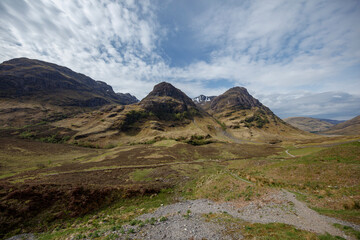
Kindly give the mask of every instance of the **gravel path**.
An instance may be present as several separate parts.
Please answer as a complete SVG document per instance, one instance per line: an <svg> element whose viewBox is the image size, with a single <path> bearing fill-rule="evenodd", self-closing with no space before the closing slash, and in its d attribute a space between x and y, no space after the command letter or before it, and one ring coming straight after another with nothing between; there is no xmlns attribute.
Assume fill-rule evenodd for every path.
<svg viewBox="0 0 360 240"><path fill-rule="evenodd" d="M232 236L224 235L225 227L214 222L206 222L202 214L215 213L227 213L236 218L246 221L256 223L272 223L277 222L292 225L297 228L321 234L328 233L332 235L340 236L346 239L352 239L331 224L336 223L350 226L356 229L360 228L358 225L350 224L346 222L321 215L307 207L304 203L298 201L292 193L283 190L273 194L266 196L260 200L251 202L245 207L238 208L228 203L216 203L206 199L187 201L161 207L152 213L142 215L137 219L144 222L152 218L157 220L151 224L145 224L145 226L139 227L124 226L126 233L130 228L134 228L135 233L120 235L120 239L167 239L171 240L184 239L241 239L242 235ZM160 221L161 217L166 220Z"/></svg>
<svg viewBox="0 0 360 240"><path fill-rule="evenodd" d="M287 154L291 157L294 158L297 157L292 154L288 152L290 150L288 149L285 151L286 153Z"/></svg>
<svg viewBox="0 0 360 240"><path fill-rule="evenodd" d="M161 207L152 213L144 214L138 217L136 223L123 226L121 230L108 231L105 235L116 234L117 239L147 239L192 240L213 239L215 240L240 239L244 238L238 233L229 234L225 226L214 221L206 221L204 214L225 212L235 218L245 221L255 223L283 223L295 226L297 228L321 234L328 233L332 235L340 236L346 239L352 239L341 231L333 226L333 222L349 226L360 231L360 226L336 219L321 215L307 207L305 204L297 200L293 194L284 190L275 193L264 196L262 199L254 201L243 207L237 207L229 203L217 203L206 199L202 199L185 201ZM34 239L34 235L31 234L27 235L18 235L8 240Z"/></svg>
<svg viewBox="0 0 360 240"><path fill-rule="evenodd" d="M333 226L329 218L321 215L309 208L303 203L297 200L293 194L283 190L275 194L273 194L257 202L253 202L241 209L237 209L233 207L228 212L234 216L250 222L267 223L277 222L292 225L297 228L321 234L325 234L327 232L332 235L346 237L343 232Z"/></svg>
<svg viewBox="0 0 360 240"><path fill-rule="evenodd" d="M229 209L228 207L217 204L209 200L203 199L197 200L187 201L161 207L152 213L142 215L137 219L144 222L152 218L157 219L156 223L152 225L148 224L143 227L138 229L137 233L129 235L127 235L134 239L167 239L171 240L186 239L200 240L203 239L212 239L216 240L227 239L242 239L242 235L238 235L234 238L224 235L225 227L215 223L205 221L205 218L201 215L211 213L221 213ZM125 231L129 230L130 226L125 226ZM166 220L162 222L158 220L164 218L166 217Z"/></svg>

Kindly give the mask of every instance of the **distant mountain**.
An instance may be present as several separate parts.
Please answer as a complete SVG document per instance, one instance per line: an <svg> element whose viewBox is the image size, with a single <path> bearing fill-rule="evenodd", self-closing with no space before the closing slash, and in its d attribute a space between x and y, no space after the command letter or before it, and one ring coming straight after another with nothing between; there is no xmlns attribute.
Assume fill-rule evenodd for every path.
<svg viewBox="0 0 360 240"><path fill-rule="evenodd" d="M356 117L354 117L354 118L344 122L338 124L333 126L327 130L322 132L322 133L326 134L343 135L360 135L360 115Z"/></svg>
<svg viewBox="0 0 360 240"><path fill-rule="evenodd" d="M94 80L82 74L74 72L68 68L54 64L38 60L25 58L18 58L3 62L0 66L0 97L5 98L13 98L31 100L61 106L96 107L111 103L122 104L129 104L137 101L121 94L115 94L112 87L103 82Z"/></svg>
<svg viewBox="0 0 360 240"><path fill-rule="evenodd" d="M331 123L334 122L339 122L335 120L329 120L321 119L306 117L291 117L289 118L284 119L284 121L295 127L304 131L310 132L314 133L324 131L329 129L336 124Z"/></svg>
<svg viewBox="0 0 360 240"><path fill-rule="evenodd" d="M346 121L344 120L339 120L325 119L320 119L318 120L324 121L330 123L334 125L344 122Z"/></svg>
<svg viewBox="0 0 360 240"><path fill-rule="evenodd" d="M209 102L210 102L217 96L210 96L200 95L197 97L193 98L193 101L197 104L203 104Z"/></svg>
<svg viewBox="0 0 360 240"><path fill-rule="evenodd" d="M134 96L129 93L116 93L120 99L124 102L124 105L131 104L139 102L139 100Z"/></svg>

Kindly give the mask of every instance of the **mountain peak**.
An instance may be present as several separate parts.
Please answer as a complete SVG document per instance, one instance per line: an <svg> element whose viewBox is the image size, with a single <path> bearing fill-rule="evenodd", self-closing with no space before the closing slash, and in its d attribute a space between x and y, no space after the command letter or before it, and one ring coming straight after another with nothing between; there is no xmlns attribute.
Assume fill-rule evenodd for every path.
<svg viewBox="0 0 360 240"><path fill-rule="evenodd" d="M231 108L238 109L250 109L254 107L264 107L260 102L249 94L246 88L242 87L233 87L225 92L225 93L213 99L212 103L211 104L211 109L214 111L222 111L222 110Z"/></svg>
<svg viewBox="0 0 360 240"><path fill-rule="evenodd" d="M175 87L171 84L166 82L162 82L156 85L155 85L153 89L145 98L141 100L140 105L142 105L146 110L154 113L158 116L180 113L187 111L191 109L197 109L196 105L193 102L187 95L180 90Z"/></svg>
<svg viewBox="0 0 360 240"><path fill-rule="evenodd" d="M186 96L183 92L175 87L171 84L167 82L162 82L154 86L153 90L150 92L148 96L167 96L177 98L181 98L185 95Z"/></svg>
<svg viewBox="0 0 360 240"><path fill-rule="evenodd" d="M171 84L166 82L162 82L156 85L155 85L153 89L141 102L144 102L150 99L153 99L157 97L170 97L174 99L178 100L188 105L194 106L194 104L190 98L184 93L180 90L175 87Z"/></svg>
<svg viewBox="0 0 360 240"><path fill-rule="evenodd" d="M249 94L246 88L245 87L241 87L238 86L231 88L225 92L236 92L245 94Z"/></svg>

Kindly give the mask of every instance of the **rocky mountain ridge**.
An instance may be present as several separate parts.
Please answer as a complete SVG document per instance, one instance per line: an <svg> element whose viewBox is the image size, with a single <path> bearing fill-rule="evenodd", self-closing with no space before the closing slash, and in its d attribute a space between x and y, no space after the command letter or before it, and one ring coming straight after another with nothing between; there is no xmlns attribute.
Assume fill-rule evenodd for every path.
<svg viewBox="0 0 360 240"><path fill-rule="evenodd" d="M93 80L85 75L74 72L70 69L53 64L35 60L21 58L8 61L1 64L0 84L9 90L1 93L4 109L0 109L0 123L17 122L17 126L44 121L49 122L56 126L76 132L74 140L94 142L106 142L119 140L128 142L135 141L149 141L154 137L188 139L195 135L227 141L234 141L238 142L252 140L264 142L275 142L290 135L303 134L280 119L268 108L250 95L246 88L240 87L235 87L216 97L199 96L198 100L206 104L197 104L183 92L167 82L158 83L147 96L139 102L129 94L116 94L109 85L103 82ZM99 107L105 105L102 109L85 111L82 107ZM44 104L52 104L59 107L55 109ZM14 111L13 105L18 105ZM37 105L31 101L38 101ZM54 111L58 117L54 118ZM16 113L20 110L21 114ZM123 106L129 103L133 104ZM27 121L18 120L23 119Z"/></svg>
<svg viewBox="0 0 360 240"><path fill-rule="evenodd" d="M124 104L129 104L137 102L135 98L127 95L117 94L113 91L112 87L101 81L96 81L85 75L73 71L68 68L51 63L33 59L23 58L18 58L3 62L0 66L0 97L7 98L22 98L45 102L60 106L96 107L111 103Z"/></svg>

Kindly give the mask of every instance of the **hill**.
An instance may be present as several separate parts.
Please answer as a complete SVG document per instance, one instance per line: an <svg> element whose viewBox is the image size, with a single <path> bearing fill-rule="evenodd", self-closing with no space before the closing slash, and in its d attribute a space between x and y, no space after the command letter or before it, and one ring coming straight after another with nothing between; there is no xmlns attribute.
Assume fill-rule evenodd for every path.
<svg viewBox="0 0 360 240"><path fill-rule="evenodd" d="M344 120L340 120L326 119L319 119L319 120L327 122L332 124L335 125L341 123L346 121Z"/></svg>
<svg viewBox="0 0 360 240"><path fill-rule="evenodd" d="M307 117L292 117L284 119L284 121L293 126L304 131L315 133L317 132L324 131L335 125L328 120L328 121L327 121L320 119L313 118Z"/></svg>
<svg viewBox="0 0 360 240"><path fill-rule="evenodd" d="M349 120L338 124L332 127L327 130L322 132L322 133L326 134L343 135L360 135L360 115Z"/></svg>
<svg viewBox="0 0 360 240"><path fill-rule="evenodd" d="M83 111L87 108L96 108L108 104L130 104L139 101L129 94L117 94L113 91L112 87L103 82L94 80L82 74L74 72L68 68L51 63L33 59L22 58L18 58L3 62L0 66L0 98L1 106L0 111L1 115L0 122L1 125L7 124L19 126L46 119L49 120L57 119L56 115L65 115L76 112Z"/></svg>

